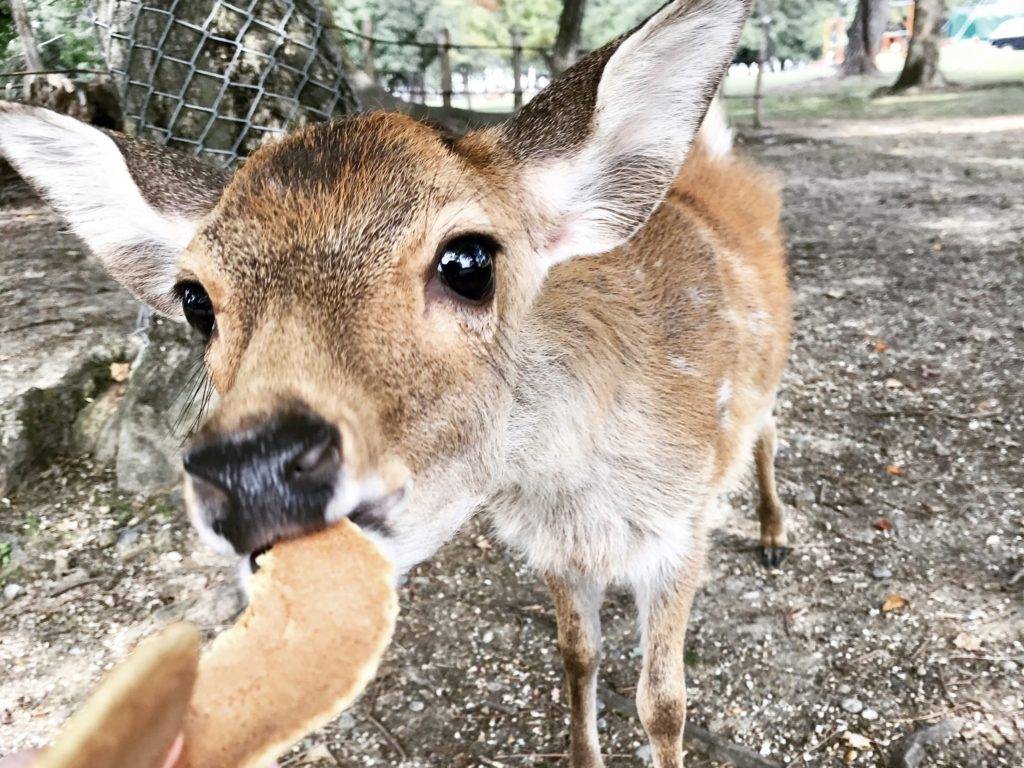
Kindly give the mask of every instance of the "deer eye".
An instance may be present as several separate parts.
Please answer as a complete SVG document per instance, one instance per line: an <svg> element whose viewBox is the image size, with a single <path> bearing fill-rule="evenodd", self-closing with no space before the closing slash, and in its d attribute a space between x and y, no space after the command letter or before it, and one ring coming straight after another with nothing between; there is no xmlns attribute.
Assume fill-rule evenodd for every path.
<svg viewBox="0 0 1024 768"><path fill-rule="evenodd" d="M448 242L441 249L436 268L439 279L452 293L469 302L480 303L490 298L494 289L494 269L493 260L498 247L494 240L484 235L473 234L458 237Z"/></svg>
<svg viewBox="0 0 1024 768"><path fill-rule="evenodd" d="M188 323L200 333L205 339L209 339L213 333L215 325L215 315L212 302L208 294L200 283L192 281L187 281L177 284L176 290L181 300L183 312Z"/></svg>

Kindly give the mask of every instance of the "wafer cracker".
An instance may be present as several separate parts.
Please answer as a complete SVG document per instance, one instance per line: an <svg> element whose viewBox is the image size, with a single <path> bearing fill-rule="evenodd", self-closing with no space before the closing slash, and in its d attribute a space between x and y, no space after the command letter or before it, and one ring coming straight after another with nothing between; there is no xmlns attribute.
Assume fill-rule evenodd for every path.
<svg viewBox="0 0 1024 768"><path fill-rule="evenodd" d="M258 560L259 570L252 578L250 605L234 626L217 637L201 659L198 678L185 725L185 752L178 768L263 768L305 735L329 722L351 704L372 678L392 634L398 608L392 565L357 527L346 520L319 533L280 543Z"/></svg>
<svg viewBox="0 0 1024 768"><path fill-rule="evenodd" d="M199 654L200 638L195 628L187 624L174 624L154 637L142 642L128 658L109 673L79 711L69 719L52 746L39 757L33 768L160 768L182 728L195 681Z"/></svg>

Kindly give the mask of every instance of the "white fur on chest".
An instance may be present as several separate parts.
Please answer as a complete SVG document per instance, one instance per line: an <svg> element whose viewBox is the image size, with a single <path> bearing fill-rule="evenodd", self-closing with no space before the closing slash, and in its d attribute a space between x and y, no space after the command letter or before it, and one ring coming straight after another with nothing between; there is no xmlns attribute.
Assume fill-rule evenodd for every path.
<svg viewBox="0 0 1024 768"><path fill-rule="evenodd" d="M486 505L497 535L508 545L522 552L533 566L543 572L586 575L603 580L640 584L672 571L692 552L706 498L707 477L669 436L669 427L645 415L644 392L624 383L610 403L597 402L586 384L557 366L545 366L520 387L507 424L504 468Z"/></svg>

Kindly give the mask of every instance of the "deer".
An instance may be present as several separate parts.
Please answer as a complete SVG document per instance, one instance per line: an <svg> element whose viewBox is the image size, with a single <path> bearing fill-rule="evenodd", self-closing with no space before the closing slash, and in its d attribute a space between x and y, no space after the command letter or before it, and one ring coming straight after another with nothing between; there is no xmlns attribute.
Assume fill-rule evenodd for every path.
<svg viewBox="0 0 1024 768"><path fill-rule="evenodd" d="M730 131L713 100L749 10L747 0L673 0L629 33L584 57L504 123L455 135L398 113L373 112L302 127L261 147L231 174L191 156L28 106L0 105L0 152L58 211L115 280L162 315L190 324L205 345L205 366L220 400L183 449L185 508L202 541L247 563L276 543L349 518L369 533L403 573L432 555L476 514L485 516L496 538L527 560L551 589L571 711L568 755L571 768L602 767L596 716L602 599L612 584L635 597L643 656L635 703L657 768L682 766L686 697L683 639L708 548L712 509L754 469L759 492L760 552L766 565L777 568L788 549L783 507L776 489L774 404L788 353L791 303L776 181L733 149Z"/></svg>

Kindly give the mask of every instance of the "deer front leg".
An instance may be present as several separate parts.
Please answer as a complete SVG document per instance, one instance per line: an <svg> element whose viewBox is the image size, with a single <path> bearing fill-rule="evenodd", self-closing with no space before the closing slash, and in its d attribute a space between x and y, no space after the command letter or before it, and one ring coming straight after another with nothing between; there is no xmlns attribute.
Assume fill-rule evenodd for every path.
<svg viewBox="0 0 1024 768"><path fill-rule="evenodd" d="M655 768L678 768L683 765L682 740L686 714L686 694L684 670L684 638L695 586L695 573L693 578L684 578L636 595L640 611L644 658L637 695L638 714L649 739Z"/></svg>
<svg viewBox="0 0 1024 768"><path fill-rule="evenodd" d="M777 446L776 425L773 417L767 422L757 440L755 451L756 468L759 493L758 511L761 533L761 558L766 567L777 568L788 553L786 528L783 508L777 492L774 467Z"/></svg>
<svg viewBox="0 0 1024 768"><path fill-rule="evenodd" d="M555 604L558 630L558 645L565 668L567 694L571 709L570 732L570 768L602 768L603 764L598 741L596 703L596 689L598 668L600 659L600 622L599 613L605 585L583 580L571 580L549 574L547 582Z"/></svg>

